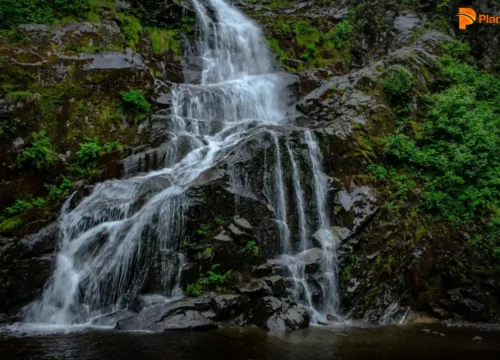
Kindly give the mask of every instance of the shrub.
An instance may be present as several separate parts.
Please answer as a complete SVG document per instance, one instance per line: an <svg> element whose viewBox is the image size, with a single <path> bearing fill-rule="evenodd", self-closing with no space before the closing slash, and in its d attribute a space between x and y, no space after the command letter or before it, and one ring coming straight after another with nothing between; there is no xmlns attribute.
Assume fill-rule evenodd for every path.
<svg viewBox="0 0 500 360"><path fill-rule="evenodd" d="M306 52L301 55L301 60L306 61L310 59L310 58L314 58L316 55L316 48L314 44L308 44L306 48Z"/></svg>
<svg viewBox="0 0 500 360"><path fill-rule="evenodd" d="M0 0L0 27L5 29L10 28L22 23L52 23L57 19L72 16L79 17L86 14L90 7L88 0Z"/></svg>
<svg viewBox="0 0 500 360"><path fill-rule="evenodd" d="M45 131L43 130L38 133L33 133L32 135L34 140L32 141L31 145L20 154L17 159L18 163L22 164L27 161L31 162L37 169L47 168L53 166L59 159L58 154L54 151L51 143L51 139L47 136Z"/></svg>
<svg viewBox="0 0 500 360"><path fill-rule="evenodd" d="M241 251L243 254L247 255L258 256L259 254L259 248L254 240L250 240L252 241L248 241L246 245Z"/></svg>
<svg viewBox="0 0 500 360"><path fill-rule="evenodd" d="M72 181L64 177L63 180L59 186L52 185L48 186L46 185L49 191L47 198L48 201L56 202L60 200L62 198L68 195L72 185Z"/></svg>
<svg viewBox="0 0 500 360"><path fill-rule="evenodd" d="M311 26L308 22L304 21L298 21L292 24L292 29L295 34L298 45L302 46L306 46L310 44L314 44L319 42L321 34L317 29Z"/></svg>
<svg viewBox="0 0 500 360"><path fill-rule="evenodd" d="M187 295L194 296L200 296L203 289L217 287L223 284L228 281L232 273L232 269L223 274L219 273L217 270L220 266L220 264L213 264L210 269L207 273L208 276L202 277L197 280L196 283L188 284L185 290Z"/></svg>
<svg viewBox="0 0 500 360"><path fill-rule="evenodd" d="M12 206L5 209L6 214L9 216L13 216L22 213L26 210L30 209L34 206L29 202L24 200L17 200Z"/></svg>
<svg viewBox="0 0 500 360"><path fill-rule="evenodd" d="M91 166L95 166L96 160L103 149L99 144L99 140L97 137L92 139L88 139L87 143L80 144L80 150L76 153L77 159L78 164L82 167L87 168Z"/></svg>
<svg viewBox="0 0 500 360"><path fill-rule="evenodd" d="M331 30L323 36L324 43L326 48L334 48L338 50L345 46L347 42L352 38L353 28L346 19L339 23Z"/></svg>
<svg viewBox="0 0 500 360"><path fill-rule="evenodd" d="M463 63L461 59L466 58L465 47L453 45L454 50L444 49L449 52L440 63L438 68L445 80L449 82L450 87L427 98L428 107L427 118L423 121L422 130L417 137L401 133L392 134L385 141L385 151L403 165L403 171L423 185L421 201L422 207L439 218L455 224L469 223L477 216L490 216L492 209L498 209L500 196L500 156L500 119L497 115L500 111L500 78L478 70L471 66ZM403 95L411 88L409 78L401 73L392 77L387 86L389 94L394 97ZM457 76L464 69L466 74L474 74L470 77Z"/></svg>
<svg viewBox="0 0 500 360"><path fill-rule="evenodd" d="M136 115L145 114L149 113L151 106L144 96L142 92L138 90L130 90L128 91L122 91L120 94L122 99L121 104L121 108L123 112L132 114Z"/></svg>
<svg viewBox="0 0 500 360"><path fill-rule="evenodd" d="M383 77L382 84L391 102L403 101L409 98L410 92L412 88L413 82L411 74L407 70L403 68L389 70Z"/></svg>

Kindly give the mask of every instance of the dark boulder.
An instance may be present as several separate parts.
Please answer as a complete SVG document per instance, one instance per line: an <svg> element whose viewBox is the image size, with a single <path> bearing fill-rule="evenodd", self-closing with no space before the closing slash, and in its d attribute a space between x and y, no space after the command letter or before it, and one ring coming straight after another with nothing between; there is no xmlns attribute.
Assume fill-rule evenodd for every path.
<svg viewBox="0 0 500 360"><path fill-rule="evenodd" d="M96 326L114 327L120 320L126 319L138 314L136 312L128 309L123 309L115 312L94 318L90 321L91 325Z"/></svg>
<svg viewBox="0 0 500 360"><path fill-rule="evenodd" d="M238 295L229 294L225 295L218 295L211 299L211 306L215 314L215 320L220 321L229 320L227 319L233 318L241 314L247 317L250 307L250 300L248 296L242 295Z"/></svg>

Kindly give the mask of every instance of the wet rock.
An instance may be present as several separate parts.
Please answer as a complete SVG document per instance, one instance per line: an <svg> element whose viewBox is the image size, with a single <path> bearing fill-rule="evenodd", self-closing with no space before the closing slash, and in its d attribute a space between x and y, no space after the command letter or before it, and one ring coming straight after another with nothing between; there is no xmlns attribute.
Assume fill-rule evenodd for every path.
<svg viewBox="0 0 500 360"><path fill-rule="evenodd" d="M368 222L378 209L376 202L377 200L373 191L373 190L366 186L359 187L353 186L352 191L342 190L337 193L336 202L338 205L338 212L336 218L339 223L338 225L349 229L350 231L355 232L359 230L364 224Z"/></svg>
<svg viewBox="0 0 500 360"><path fill-rule="evenodd" d="M0 324L7 324L11 323L11 321L9 317L5 314L4 313L0 313Z"/></svg>
<svg viewBox="0 0 500 360"><path fill-rule="evenodd" d="M137 315L118 321L115 328L118 330L144 330L157 331L190 329L199 328L210 328L214 325L199 313L210 309L210 298L200 298L194 299L188 298L172 302L154 305L146 308Z"/></svg>
<svg viewBox="0 0 500 360"><path fill-rule="evenodd" d="M234 224L232 222L227 229L231 235L233 237L240 243L247 241L252 238L251 234L247 233L247 232L242 230Z"/></svg>
<svg viewBox="0 0 500 360"><path fill-rule="evenodd" d="M130 305L128 308L134 312L138 313L145 309L145 308L158 304L165 303L168 299L164 296L156 294L149 294L145 295L140 295L135 298Z"/></svg>
<svg viewBox="0 0 500 360"><path fill-rule="evenodd" d="M296 260L301 263L302 263L306 266L315 264L320 263L323 259L323 250L319 248L311 248L300 253L296 256Z"/></svg>
<svg viewBox="0 0 500 360"><path fill-rule="evenodd" d="M236 286L235 290L239 293L253 297L269 295L272 295L272 290L269 286L264 280L260 279L254 279L249 282Z"/></svg>
<svg viewBox="0 0 500 360"><path fill-rule="evenodd" d="M477 337L472 338L473 341L480 342L484 339L483 338L479 336L475 336Z"/></svg>
<svg viewBox="0 0 500 360"><path fill-rule="evenodd" d="M91 320L91 325L96 326L116 326L117 322L121 320L129 318L138 314L136 312L128 309L123 309L115 312L98 317Z"/></svg>
<svg viewBox="0 0 500 360"><path fill-rule="evenodd" d="M477 300L468 296L468 294L464 294L461 289L456 289L449 291L450 298L449 301L450 307L453 311L462 315L466 320L473 321L480 321L485 319L486 308L484 304Z"/></svg>
<svg viewBox="0 0 500 360"><path fill-rule="evenodd" d="M270 265L266 263L255 267L253 268L252 273L254 276L261 277L267 276L272 274L273 272L273 267Z"/></svg>
<svg viewBox="0 0 500 360"><path fill-rule="evenodd" d="M283 278L280 276L275 275L264 279L266 283L270 286L272 290L272 294L275 296L279 296L283 294L285 291L285 284Z"/></svg>
<svg viewBox="0 0 500 360"><path fill-rule="evenodd" d="M136 212L155 195L162 191L171 185L171 180L166 176L154 176L140 184L135 194L135 198L131 206L131 212Z"/></svg>
<svg viewBox="0 0 500 360"><path fill-rule="evenodd" d="M279 310L268 318L266 322L261 326L264 328L271 331L298 330L296 329L305 328L309 325L310 321L310 316L306 310L295 305L291 307Z"/></svg>
<svg viewBox="0 0 500 360"><path fill-rule="evenodd" d="M222 231L218 233L214 238L215 241L232 242L233 240L231 236L225 231Z"/></svg>
<svg viewBox="0 0 500 360"><path fill-rule="evenodd" d="M245 219L240 217L236 217L233 219L233 223L238 227L244 231L249 232L250 232L254 229L253 228L250 223Z"/></svg>
<svg viewBox="0 0 500 360"><path fill-rule="evenodd" d="M157 323L156 323L154 327L155 331L197 331L215 329L218 327L217 323L209 319L202 315L199 311L193 310L183 310L169 315Z"/></svg>
<svg viewBox="0 0 500 360"><path fill-rule="evenodd" d="M250 308L250 300L248 296L242 295L231 295L219 295L212 298L211 302L211 306L215 314L215 320L222 321L235 317L241 314L247 314Z"/></svg>

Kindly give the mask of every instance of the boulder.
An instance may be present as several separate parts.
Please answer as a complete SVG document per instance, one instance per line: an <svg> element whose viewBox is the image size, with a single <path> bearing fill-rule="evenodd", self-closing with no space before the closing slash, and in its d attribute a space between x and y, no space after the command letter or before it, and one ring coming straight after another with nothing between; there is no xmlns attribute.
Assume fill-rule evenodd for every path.
<svg viewBox="0 0 500 360"><path fill-rule="evenodd" d="M189 309L187 310L181 310L177 312L170 314L164 318L160 321L156 323L154 327L155 331L195 331L215 329L218 327L217 323L209 319L202 315L199 311Z"/></svg>
<svg viewBox="0 0 500 360"><path fill-rule="evenodd" d="M265 281L261 279L254 279L249 282L235 286L235 290L239 293L251 297L263 296L268 295L272 295L273 291Z"/></svg>
<svg viewBox="0 0 500 360"><path fill-rule="evenodd" d="M94 318L90 321L91 325L95 326L99 326L110 327L110 326L115 327L118 321L132 317L138 314L136 312L128 309L123 309L112 313L104 315Z"/></svg>
<svg viewBox="0 0 500 360"><path fill-rule="evenodd" d="M250 308L250 300L248 296L244 295L226 294L214 296L211 301L211 306L215 314L215 320L220 321L229 320L227 319L232 318L241 314L247 314Z"/></svg>
<svg viewBox="0 0 500 360"><path fill-rule="evenodd" d="M168 299L164 296L156 294L148 294L144 295L140 295L135 298L131 303L128 308L133 311L138 313L145 309L146 308L154 305L163 303L167 302Z"/></svg>
<svg viewBox="0 0 500 360"><path fill-rule="evenodd" d="M271 276L264 279L267 284L268 285L269 285L272 290L272 294L275 296L279 296L283 294L285 291L285 283L283 277L275 275Z"/></svg>
<svg viewBox="0 0 500 360"><path fill-rule="evenodd" d="M118 330L138 330L161 331L168 329L175 329L175 323L178 323L177 327L180 329L184 327L188 328L195 326L196 321L202 322L204 316L197 312L210 310L210 299L205 297L195 299L188 298L168 303L163 303L151 306L144 309L138 314L134 316L118 321L115 328ZM166 319L171 319L168 321L163 321ZM189 312L194 310L196 313Z"/></svg>

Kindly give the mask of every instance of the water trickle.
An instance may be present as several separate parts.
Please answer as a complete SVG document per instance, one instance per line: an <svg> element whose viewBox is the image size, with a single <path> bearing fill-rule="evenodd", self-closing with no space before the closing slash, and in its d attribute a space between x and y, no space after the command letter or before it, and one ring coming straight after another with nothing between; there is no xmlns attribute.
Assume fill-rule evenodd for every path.
<svg viewBox="0 0 500 360"><path fill-rule="evenodd" d="M180 270L185 261L179 245L185 228L185 216L191 201L185 194L190 184L206 170L214 166L220 154L231 149L259 126L278 125L284 121L286 104L281 77L276 74L260 29L238 11L221 0L193 1L197 16L197 38L194 52L201 60L203 66L198 84L179 84L172 90L172 110L171 115L157 114L158 119L166 122L170 140L165 145L165 161L161 169L123 180L113 180L97 185L90 195L72 209L70 198L62 210L60 218L60 243L54 271L40 299L26 309L25 321L55 324L84 323L93 317L124 307L141 291L153 263L162 263L161 274L164 294L172 298L183 296L179 286ZM305 134L314 181L316 210L324 260L322 264L324 304L321 309L315 310L303 265L292 248L287 202L294 201L298 213L299 251L305 251L310 245L310 219L301 182L302 175L291 146L281 147L276 131L266 130L271 135L274 146L275 166L268 170L272 185L270 196L280 230L282 250L297 290L300 286L305 294L302 303L317 312L335 313L338 303L336 284L336 245L328 221L326 201L327 181L321 167L321 153L313 136L308 130ZM294 199L287 199L286 185L283 161L288 155L292 168ZM132 173L134 167L132 158L126 165Z"/></svg>

